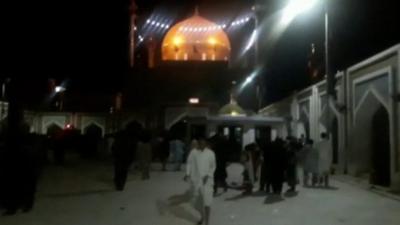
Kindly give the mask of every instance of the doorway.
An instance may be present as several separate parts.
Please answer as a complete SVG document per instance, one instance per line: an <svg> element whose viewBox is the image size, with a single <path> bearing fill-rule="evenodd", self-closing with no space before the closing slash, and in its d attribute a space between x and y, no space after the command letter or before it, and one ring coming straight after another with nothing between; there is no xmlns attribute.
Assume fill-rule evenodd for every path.
<svg viewBox="0 0 400 225"><path fill-rule="evenodd" d="M374 114L372 120L372 129L371 133L372 149L372 169L371 178L372 183L378 185L387 187L390 186L391 181L390 174L390 128L389 115L386 109L382 105Z"/></svg>

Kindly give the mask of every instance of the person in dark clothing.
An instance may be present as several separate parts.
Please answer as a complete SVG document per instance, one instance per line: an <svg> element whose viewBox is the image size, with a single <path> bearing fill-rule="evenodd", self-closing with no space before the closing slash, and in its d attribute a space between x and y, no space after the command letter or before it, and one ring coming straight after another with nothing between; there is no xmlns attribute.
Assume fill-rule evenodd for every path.
<svg viewBox="0 0 400 225"><path fill-rule="evenodd" d="M266 174L268 178L269 181L271 182L273 193L280 196L282 192L282 188L284 180L285 169L286 161L286 157L285 153L284 142L282 139L278 138L272 143L272 145L268 155L265 160L266 162Z"/></svg>
<svg viewBox="0 0 400 225"><path fill-rule="evenodd" d="M52 145L54 157L54 161L56 165L64 165L65 161L65 145L63 136L62 131L60 131L53 136L51 137L52 141Z"/></svg>
<svg viewBox="0 0 400 225"><path fill-rule="evenodd" d="M296 191L297 179L297 154L300 149L300 145L294 138L290 137L287 140L286 146L286 150L287 166L286 177L288 185L290 188L286 191L289 192L294 192Z"/></svg>
<svg viewBox="0 0 400 225"><path fill-rule="evenodd" d="M12 137L8 137L9 139L4 147L3 155L1 156L0 169L1 173L0 175L2 183L1 199L6 210L5 215L12 215L16 213L18 209L22 208L23 212L28 212L34 207L34 198L36 191L38 173L37 156L37 149L35 149L34 138L33 134L29 134L29 130L21 129L22 132Z"/></svg>
<svg viewBox="0 0 400 225"><path fill-rule="evenodd" d="M265 191L268 193L270 193L271 187L271 183L270 178L271 177L267 176L267 163L270 157L269 154L271 150L272 146L272 144L269 140L261 144L262 158L261 172L260 179L259 191Z"/></svg>
<svg viewBox="0 0 400 225"><path fill-rule="evenodd" d="M145 180L150 179L150 167L152 159L152 147L150 141L151 143L151 133L148 131L143 131L143 133L139 136L141 136L137 145L137 159L139 166L139 168L142 174L142 180Z"/></svg>
<svg viewBox="0 0 400 225"><path fill-rule="evenodd" d="M217 134L210 140L211 146L215 153L217 166L216 164L216 170L214 176L214 194L217 194L218 190L218 187L223 187L224 192L226 192L228 188L227 181L226 183L227 175L226 168L227 162L227 158L228 152L227 154L228 141L226 137L220 134Z"/></svg>
<svg viewBox="0 0 400 225"><path fill-rule="evenodd" d="M127 131L122 131L116 134L115 140L112 147L112 152L114 159L114 183L117 191L121 191L124 189L126 181L129 168L133 160L135 153L136 145L136 141L134 137L131 137Z"/></svg>
<svg viewBox="0 0 400 225"><path fill-rule="evenodd" d="M164 131L162 135L159 137L157 151L160 160L162 165L162 171L166 171L166 167L169 156L169 141L167 131Z"/></svg>

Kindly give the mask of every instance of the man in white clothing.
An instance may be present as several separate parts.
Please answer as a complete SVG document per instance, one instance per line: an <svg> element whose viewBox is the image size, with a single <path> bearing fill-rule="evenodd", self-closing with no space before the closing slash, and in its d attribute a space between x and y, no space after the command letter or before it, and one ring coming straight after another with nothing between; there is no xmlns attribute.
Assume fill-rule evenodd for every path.
<svg viewBox="0 0 400 225"><path fill-rule="evenodd" d="M330 171L332 164L332 150L331 143L329 139L329 137L326 133L322 133L321 136L321 141L317 143L315 147L318 151L318 172L320 176L320 184L324 183L324 187L329 187L329 177Z"/></svg>
<svg viewBox="0 0 400 225"><path fill-rule="evenodd" d="M189 177L192 184L193 196L193 204L200 200L202 206L199 210L202 218L198 224L201 225L205 221L205 225L209 224L210 213L210 209L213 199L214 174L216 167L216 161L214 152L209 148L205 140L201 139L199 143L199 151L196 150L191 152L188 158L188 165L185 178L186 181Z"/></svg>

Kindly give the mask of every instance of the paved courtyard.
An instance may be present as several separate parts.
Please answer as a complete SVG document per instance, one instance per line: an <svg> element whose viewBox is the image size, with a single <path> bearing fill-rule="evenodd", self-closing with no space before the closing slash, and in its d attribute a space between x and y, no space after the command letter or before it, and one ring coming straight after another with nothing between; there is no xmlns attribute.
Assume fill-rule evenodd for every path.
<svg viewBox="0 0 400 225"><path fill-rule="evenodd" d="M112 178L112 168L110 163L91 163L86 165L71 164L63 168L57 167L48 167L41 180L35 209L28 214L19 213L15 216L7 217L0 217L0 225L186 225L193 224L199 217L185 200L184 195L188 185L182 181L183 173L153 171L149 181L141 181L136 173L132 172L124 192L115 192L111 184ZM300 224L309 225L333 225L337 224L354 225L400 225L400 202L370 192L338 181L333 181L334 188L329 190L321 189L307 189L300 187L297 196L286 196L283 201L273 202L267 196L261 193L246 197L240 197L240 191L232 190L216 197L212 210L211 224L220 225L296 225Z"/></svg>

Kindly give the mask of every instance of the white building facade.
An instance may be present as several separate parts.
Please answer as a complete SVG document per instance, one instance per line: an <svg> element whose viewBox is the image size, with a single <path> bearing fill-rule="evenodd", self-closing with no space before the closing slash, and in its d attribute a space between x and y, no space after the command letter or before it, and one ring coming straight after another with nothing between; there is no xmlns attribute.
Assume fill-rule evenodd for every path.
<svg viewBox="0 0 400 225"><path fill-rule="evenodd" d="M330 125L333 151L334 166L339 173L347 173L351 175L368 179L372 184L386 186L396 190L400 190L400 103L400 44L391 48L336 74L336 81L337 100L328 104L327 89L326 81L322 81L281 101L260 110L260 114L267 116L282 116L286 118L286 123L276 130L277 135L283 137L290 135L298 137L304 135L312 139L316 142L320 140L320 134L327 131ZM329 120L327 114L330 109L330 115Z"/></svg>

